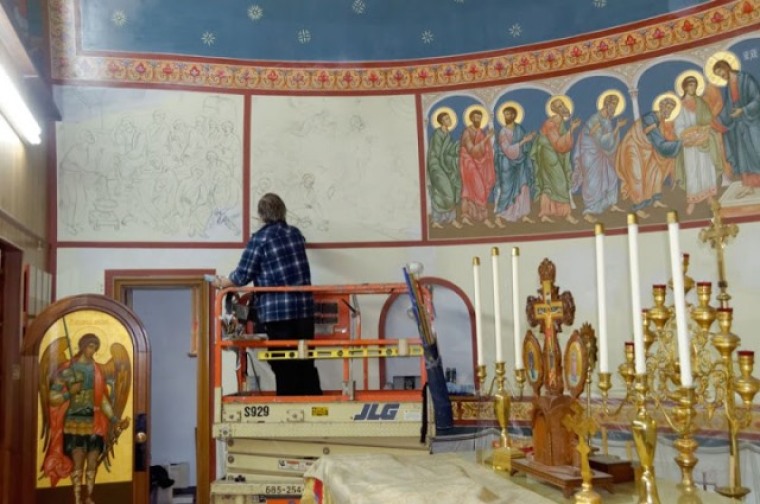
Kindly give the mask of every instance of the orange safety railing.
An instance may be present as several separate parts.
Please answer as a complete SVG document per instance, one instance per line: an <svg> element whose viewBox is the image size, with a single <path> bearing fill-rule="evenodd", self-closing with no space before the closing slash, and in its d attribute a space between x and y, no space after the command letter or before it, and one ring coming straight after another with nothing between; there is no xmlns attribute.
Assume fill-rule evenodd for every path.
<svg viewBox="0 0 760 504"><path fill-rule="evenodd" d="M398 346L401 339L362 339L361 328L361 314L352 300L361 295L393 295L406 294L407 286L403 283L369 283L354 285L337 285L294 287L235 287L218 291L215 299L214 342L215 365L214 386L219 389L222 385L222 350L230 348L272 350L298 348L299 340L278 340L254 339L253 334L256 330L252 323L248 322L239 338L223 338L224 301L227 294L234 293L242 303L253 294L268 292L313 292L315 300L315 339L304 341L307 351L331 348L369 348L390 349ZM398 390L369 390L369 357L362 357L363 389L355 392L354 399L360 400L371 395L372 400L400 400L419 397L418 391ZM278 400L273 392L259 392L224 396L224 402L266 402ZM242 390L247 376L247 357L241 357L236 372L238 391ZM349 400L344 392L326 391L324 396L308 397L309 401ZM358 358L347 356L343 358L342 369L344 383L351 380L350 361ZM420 356L420 375L424 384L426 377L424 358ZM409 345L422 345L418 337L404 338ZM298 397L289 396L287 400L298 400Z"/></svg>

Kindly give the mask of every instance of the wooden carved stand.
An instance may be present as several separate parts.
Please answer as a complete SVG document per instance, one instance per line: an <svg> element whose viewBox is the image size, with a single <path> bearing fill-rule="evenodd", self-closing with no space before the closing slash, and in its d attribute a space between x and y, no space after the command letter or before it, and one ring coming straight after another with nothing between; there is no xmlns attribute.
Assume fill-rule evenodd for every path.
<svg viewBox="0 0 760 504"><path fill-rule="evenodd" d="M522 472L553 485L561 488L567 496L582 485L583 481L575 448L578 441L577 435L568 429L563 422L566 417L574 415L574 405L578 405L578 398L584 389L595 346L595 337L592 327L585 323L581 331L575 330L569 339L563 352L558 336L563 325L569 326L574 323L575 307L572 294L566 291L561 294L555 284L556 266L548 259L544 259L538 269L541 285L537 296L529 296L527 304L527 317L531 327L539 326L544 337L542 345L530 329L524 339L523 355L527 368L527 378L533 390L533 411L532 415L533 457L512 461L512 472ZM611 475L598 471L593 471L592 483L612 491L613 479Z"/></svg>

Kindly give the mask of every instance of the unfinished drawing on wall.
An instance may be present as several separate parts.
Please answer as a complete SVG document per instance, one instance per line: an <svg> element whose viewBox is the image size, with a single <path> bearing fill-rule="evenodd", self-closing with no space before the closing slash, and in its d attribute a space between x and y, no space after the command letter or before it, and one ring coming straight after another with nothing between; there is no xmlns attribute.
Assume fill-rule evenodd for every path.
<svg viewBox="0 0 760 504"><path fill-rule="evenodd" d="M413 97L403 96L340 98L336 97L284 97L262 96L252 98L251 157L251 173L252 215L256 215L255 205L260 195L272 190L282 196L288 208L288 222L300 227L309 242L357 242L419 239L421 235L420 225L419 172L415 107Z"/></svg>
<svg viewBox="0 0 760 504"><path fill-rule="evenodd" d="M239 241L242 233L242 219L243 97L237 96L148 90L60 87L57 91L57 100L64 120L57 126L58 206L58 239L62 241L165 241L176 242Z"/></svg>

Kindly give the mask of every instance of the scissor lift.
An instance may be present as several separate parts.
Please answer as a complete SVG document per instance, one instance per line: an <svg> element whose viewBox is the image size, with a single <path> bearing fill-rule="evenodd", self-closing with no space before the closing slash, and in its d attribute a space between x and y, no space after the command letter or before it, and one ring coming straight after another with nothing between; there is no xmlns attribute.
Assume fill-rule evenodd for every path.
<svg viewBox="0 0 760 504"><path fill-rule="evenodd" d="M429 452L429 445L421 441L424 407L421 390L383 390L370 388L370 365L378 359L397 357L418 359L423 384L426 372L420 338L363 339L358 298L363 295L389 295L406 293L406 285L400 283L288 288L249 288L228 289L217 293L215 312L214 436L225 443L223 478L212 484L212 503L296 502L303 490L303 473L321 455L366 452L398 453ZM313 291L316 305L315 340L269 341L256 334L256 329L251 322L233 331L225 323L225 295L235 292L242 304L252 294L286 290ZM248 389L248 353L260 360L308 358L333 360L341 367L342 383L340 390L325 390L322 396L277 396L272 392ZM223 375L234 371L223 367L222 353L225 349L238 352L236 376L237 391L226 393L222 388ZM353 368L361 365L361 379L355 382ZM430 436L435 435L432 420L425 425Z"/></svg>

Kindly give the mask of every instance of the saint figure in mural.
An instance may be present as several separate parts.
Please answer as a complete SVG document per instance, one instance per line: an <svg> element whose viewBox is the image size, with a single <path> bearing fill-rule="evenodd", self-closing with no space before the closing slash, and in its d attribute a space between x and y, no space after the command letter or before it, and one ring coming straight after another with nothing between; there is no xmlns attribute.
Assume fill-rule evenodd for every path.
<svg viewBox="0 0 760 504"><path fill-rule="evenodd" d="M521 105L515 102L507 102L501 107L500 112L502 127L498 135L495 151L495 164L497 179L497 191L494 211L497 225L501 227L503 220L510 222L516 222L520 221L530 223L534 222L530 217L532 195L535 188L535 177L533 165L530 155L533 140L536 136L536 132L527 133L521 124L524 114L524 110Z"/></svg>
<svg viewBox="0 0 760 504"><path fill-rule="evenodd" d="M694 212L695 205L703 201L711 202L717 194L717 178L722 169L722 146L717 132L711 127L713 117L709 106L701 96L704 91L704 80L701 74L695 71L685 71L676 80L676 92L681 92L681 111L674 121L675 131L684 146L676 160L676 180L685 187L687 199L687 216Z"/></svg>
<svg viewBox="0 0 760 504"><path fill-rule="evenodd" d="M461 224L457 219L457 208L461 200L462 182L459 166L459 143L452 138L451 131L456 125L456 115L449 107L442 107L435 111L432 116L438 125L431 138L427 154L427 165L428 187L430 195L432 214L432 228L441 228L448 223L457 228L462 228Z"/></svg>
<svg viewBox="0 0 760 504"><path fill-rule="evenodd" d="M71 478L75 504L94 504L93 496L97 471L102 462L109 471L114 444L119 436L129 425L129 417L123 417L131 386L131 362L126 348L119 343L111 344L111 358L105 365L95 361L95 355L102 345L97 334L89 333L82 336L77 343L78 353L73 354L68 336L56 339L45 349L40 362L40 393L44 458L40 468L43 477L48 477L54 488L61 479ZM87 489L83 496L82 486Z"/></svg>
<svg viewBox="0 0 760 504"><path fill-rule="evenodd" d="M536 193L540 203L539 215L541 222L554 222L553 217L562 218L573 225L579 221L571 214L574 205L570 191L572 172L570 153L573 147L573 133L580 125L580 119L571 119L573 104L569 97L561 95L552 97L547 103L546 111L548 118L541 127L540 132L531 149L531 155L536 171Z"/></svg>
<svg viewBox="0 0 760 504"><path fill-rule="evenodd" d="M615 120L625 109L625 98L618 90L608 90L601 94L597 101L597 112L591 116L582 129L575 147L573 158L574 169L573 176L573 193L581 189L584 205L583 215L585 220L592 223L597 221L596 216L608 210L622 212L624 211L617 205L619 193L619 182L615 167L616 154L620 141L621 129L628 121L624 118Z"/></svg>
<svg viewBox="0 0 760 504"><path fill-rule="evenodd" d="M723 87L723 107L718 117L719 122L722 126L726 158L732 169L732 174L741 180L742 187L737 196L741 198L756 193L756 189L760 187L760 86L753 76L740 70L738 58L732 53L726 51L717 53L707 60L705 72L712 83Z"/></svg>
<svg viewBox="0 0 760 504"><path fill-rule="evenodd" d="M636 121L621 141L615 165L620 181L621 198L630 201L632 205L631 211L635 212L640 218L648 218L649 214L644 209L648 207L667 208L662 201L663 186L668 178L674 178L675 160L682 148L682 142L677 139L673 125L673 120L679 114L681 103L674 93L665 93L654 99L653 110L643 115L640 120Z"/></svg>
<svg viewBox="0 0 760 504"><path fill-rule="evenodd" d="M494 161L494 154L492 141L493 131L488 125L488 115L484 107L474 104L465 111L465 119L467 126L462 135L459 161L462 181L462 208L463 220L465 224L471 225L475 222L481 222L491 229L495 226L488 217L487 203L495 182Z"/></svg>

